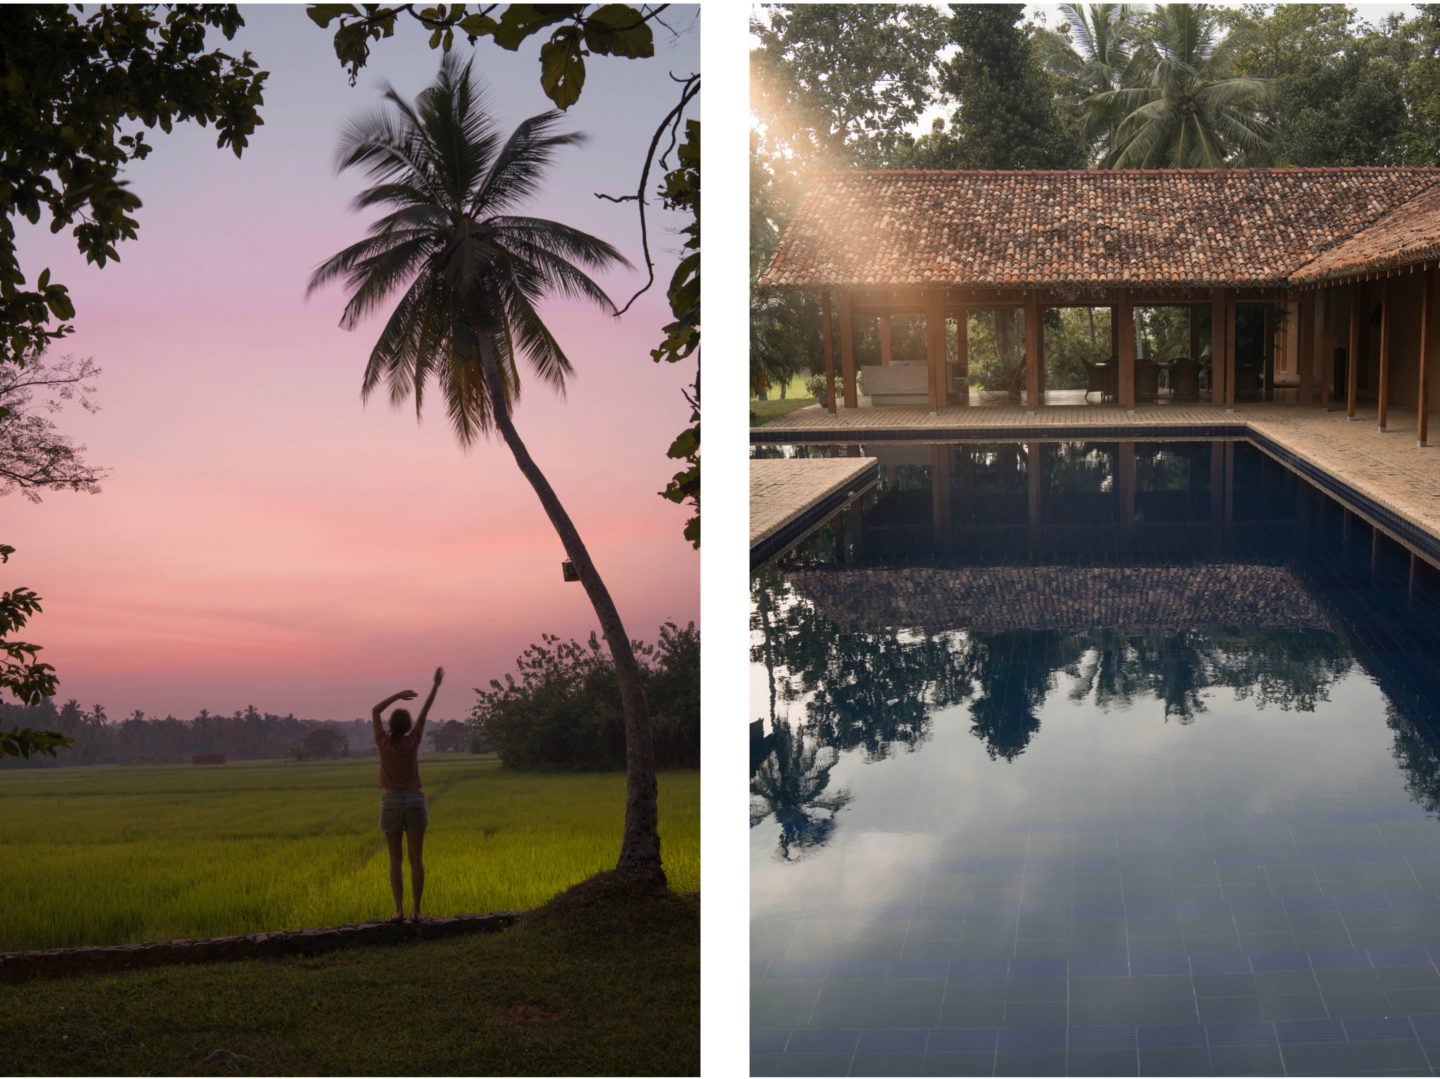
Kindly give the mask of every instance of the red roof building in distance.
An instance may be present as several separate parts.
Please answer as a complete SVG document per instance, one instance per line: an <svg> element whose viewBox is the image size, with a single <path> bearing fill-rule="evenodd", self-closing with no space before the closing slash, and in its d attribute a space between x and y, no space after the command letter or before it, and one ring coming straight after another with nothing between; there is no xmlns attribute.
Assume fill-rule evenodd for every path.
<svg viewBox="0 0 1440 1079"><path fill-rule="evenodd" d="M928 371L879 372L871 379L929 401L932 414L968 392L965 334L949 355L944 322L979 308L1025 308L1025 355L1008 388L1030 411L1045 404L1042 313L1049 306L1109 306L1115 334L1108 372L1091 388L1129 408L1157 392L1149 358L1136 359L1132 310L1138 306L1210 307L1210 330L1201 337L1193 317L1189 357L1166 357L1194 369L1181 383L1215 405L1274 399L1276 338L1290 332L1289 353L1296 353L1299 404L1343 402L1353 418L1358 398L1375 400L1382 431L1390 403L1418 408L1417 436L1424 445L1429 353L1433 337L1427 322L1440 254L1440 168L1352 167L1189 170L839 171L815 172L757 287L818 291L825 314L824 355L833 373L837 337L844 406L857 407L856 319L880 318L878 368L890 366L891 316L925 315ZM838 408L833 389L826 407Z"/></svg>

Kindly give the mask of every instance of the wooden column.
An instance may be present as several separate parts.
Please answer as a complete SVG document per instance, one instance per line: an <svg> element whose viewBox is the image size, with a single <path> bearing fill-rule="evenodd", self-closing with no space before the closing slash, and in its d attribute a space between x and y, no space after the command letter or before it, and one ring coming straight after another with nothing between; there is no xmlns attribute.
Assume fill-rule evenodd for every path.
<svg viewBox="0 0 1440 1079"><path fill-rule="evenodd" d="M1352 288L1347 357L1347 419L1353 421L1355 417L1358 392L1358 353L1360 348L1361 330L1361 321L1364 304L1364 283L1358 283Z"/></svg>
<svg viewBox="0 0 1440 1079"><path fill-rule="evenodd" d="M1436 276L1434 269L1423 271L1419 342L1419 374L1417 404L1417 442L1420 447L1426 447L1428 438L1428 399L1431 294ZM1413 558L1412 554L1412 577L1413 573Z"/></svg>
<svg viewBox="0 0 1440 1079"><path fill-rule="evenodd" d="M958 316L957 333L957 375L965 396L956 403L963 405L969 405L968 365L968 313L967 309L961 309Z"/></svg>
<svg viewBox="0 0 1440 1079"><path fill-rule="evenodd" d="M953 528L951 459L954 448L951 444L935 444L930 447L932 499L932 533L937 552L947 552Z"/></svg>
<svg viewBox="0 0 1440 1079"><path fill-rule="evenodd" d="M1027 388L1027 410L1034 411L1041 404L1041 374L1043 362L1042 346L1043 334L1038 291L1031 290L1026 292L1024 301L1025 323L1025 345Z"/></svg>
<svg viewBox="0 0 1440 1079"><path fill-rule="evenodd" d="M1262 306L1262 352L1260 360L1261 401L1274 401L1275 344L1275 330L1273 308L1269 303Z"/></svg>
<svg viewBox="0 0 1440 1079"><path fill-rule="evenodd" d="M1319 369L1320 373L1320 400L1322 408L1329 411L1333 377L1335 322L1335 301L1333 290L1323 289L1318 292L1323 311Z"/></svg>
<svg viewBox="0 0 1440 1079"><path fill-rule="evenodd" d="M1117 483L1121 500L1122 512L1122 526L1127 532L1133 530L1135 519L1136 497L1136 460L1135 443L1130 441L1120 443L1119 450Z"/></svg>
<svg viewBox="0 0 1440 1079"><path fill-rule="evenodd" d="M833 415L836 411L836 401L834 391L835 368L832 341L832 308L830 291L822 292L822 334L825 375L824 401L826 409Z"/></svg>
<svg viewBox="0 0 1440 1079"><path fill-rule="evenodd" d="M1227 292L1223 289L1212 290L1211 308L1211 328L1212 332L1211 353L1211 401L1213 405L1222 405L1225 399L1224 395L1225 385L1224 372L1226 311L1227 307Z"/></svg>
<svg viewBox="0 0 1440 1079"><path fill-rule="evenodd" d="M1379 358L1378 412L1377 416L1378 430L1383 433L1387 429L1388 413L1389 365L1390 337L1391 279L1386 277L1382 286Z"/></svg>
<svg viewBox="0 0 1440 1079"><path fill-rule="evenodd" d="M1117 303L1119 348L1118 357L1118 394L1121 405L1128 411L1133 411L1135 406L1134 364L1135 356L1135 341L1133 311L1129 289L1122 289Z"/></svg>
<svg viewBox="0 0 1440 1079"><path fill-rule="evenodd" d="M1210 502L1211 524L1217 527L1223 525L1225 498L1225 462L1224 443L1217 441L1210 443Z"/></svg>
<svg viewBox="0 0 1440 1079"><path fill-rule="evenodd" d="M848 291L841 291L839 308L840 330L840 344L844 403L847 408L858 407L854 331L854 318L853 295Z"/></svg>
<svg viewBox="0 0 1440 1079"><path fill-rule="evenodd" d="M1227 531L1233 526L1234 518L1235 470L1235 441L1225 441L1225 487L1224 524Z"/></svg>
<svg viewBox="0 0 1440 1079"><path fill-rule="evenodd" d="M1227 290L1226 317L1226 340L1225 363L1226 394L1225 399L1227 406L1233 406L1236 401L1236 301L1233 291Z"/></svg>
<svg viewBox="0 0 1440 1079"><path fill-rule="evenodd" d="M925 294L927 359L929 379L930 410L933 414L944 408L947 402L946 385L946 345L944 299L944 292L935 291Z"/></svg>
<svg viewBox="0 0 1440 1079"><path fill-rule="evenodd" d="M1298 402L1302 405L1311 404L1315 351L1315 293L1311 291L1302 295L1297 306L1299 325L1296 337L1297 347Z"/></svg>
<svg viewBox="0 0 1440 1079"><path fill-rule="evenodd" d="M891 316L887 314L879 317L879 335L881 366L891 366L893 355L893 330Z"/></svg>
<svg viewBox="0 0 1440 1079"><path fill-rule="evenodd" d="M1033 542L1039 536L1041 529L1041 502L1044 471L1043 465L1044 443L1032 442L1026 444L1027 491L1028 497L1027 507L1029 528Z"/></svg>

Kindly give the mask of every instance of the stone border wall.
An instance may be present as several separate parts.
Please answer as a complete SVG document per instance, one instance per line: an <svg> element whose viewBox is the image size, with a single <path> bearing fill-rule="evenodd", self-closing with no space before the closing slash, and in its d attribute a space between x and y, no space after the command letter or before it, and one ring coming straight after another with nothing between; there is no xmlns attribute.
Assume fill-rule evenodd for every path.
<svg viewBox="0 0 1440 1079"><path fill-rule="evenodd" d="M418 922L371 922L336 927L205 939L0 953L0 983L18 983L38 978L83 973L114 972L170 965L298 955L311 955L359 944L387 944L436 939L478 932L495 932L512 926L518 915L514 911L424 919Z"/></svg>

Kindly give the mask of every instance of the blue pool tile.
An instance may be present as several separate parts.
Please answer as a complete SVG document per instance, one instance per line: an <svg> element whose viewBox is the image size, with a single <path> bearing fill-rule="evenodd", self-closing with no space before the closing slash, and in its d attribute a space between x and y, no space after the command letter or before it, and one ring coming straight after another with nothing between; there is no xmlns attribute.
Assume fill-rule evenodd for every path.
<svg viewBox="0 0 1440 1079"><path fill-rule="evenodd" d="M1432 963L1425 948L1418 947L1402 947L1372 948L1368 950L1372 964L1376 967L1426 966Z"/></svg>
<svg viewBox="0 0 1440 1079"><path fill-rule="evenodd" d="M1064 977L1067 973L1067 960L1054 958L1013 959L1009 965L1009 973L1011 977Z"/></svg>
<svg viewBox="0 0 1440 1079"><path fill-rule="evenodd" d="M922 1028L912 1029L864 1029L860 1032L858 1050L864 1052L925 1052L929 1031Z"/></svg>
<svg viewBox="0 0 1440 1079"><path fill-rule="evenodd" d="M1131 958L1131 971L1137 975L1188 974L1190 970L1188 958L1184 955L1172 956L1142 956L1138 955Z"/></svg>
<svg viewBox="0 0 1440 1079"><path fill-rule="evenodd" d="M786 1051L793 1053L834 1052L854 1051L860 1031L853 1029L799 1029L792 1031Z"/></svg>
<svg viewBox="0 0 1440 1079"><path fill-rule="evenodd" d="M889 962L881 960L835 960L830 964L828 976L833 979L844 980L883 980L886 976Z"/></svg>
<svg viewBox="0 0 1440 1079"><path fill-rule="evenodd" d="M1068 1046L1071 1051L1084 1050L1135 1049L1137 1042L1136 1028L1131 1026L1099 1026L1095 1027L1070 1027L1068 1033Z"/></svg>
<svg viewBox="0 0 1440 1079"><path fill-rule="evenodd" d="M1317 1019L1312 1019L1276 1021L1275 1026L1278 1040L1283 1044L1343 1042L1348 1040L1342 1021L1338 1019Z"/></svg>
<svg viewBox="0 0 1440 1079"><path fill-rule="evenodd" d="M1205 1028L1198 1024L1141 1025L1137 1029L1138 1044L1141 1049L1154 1048L1158 1049L1171 1048L1207 1048L1207 1042Z"/></svg>
<svg viewBox="0 0 1440 1079"><path fill-rule="evenodd" d="M1117 918L1125 915L1125 905L1122 899L1105 899L1077 898L1072 906L1072 916L1077 919Z"/></svg>
<svg viewBox="0 0 1440 1079"><path fill-rule="evenodd" d="M1237 1047L1267 1045L1274 1045L1277 1041L1276 1033L1272 1022L1246 1022L1212 1023L1206 1025L1207 1038L1211 1047Z"/></svg>
<svg viewBox="0 0 1440 1079"><path fill-rule="evenodd" d="M1289 912L1310 912L1337 909L1335 898L1331 896L1294 896L1283 900L1284 907Z"/></svg>
<svg viewBox="0 0 1440 1079"><path fill-rule="evenodd" d="M948 974L952 978L1005 978L1010 961L1002 959L956 959L949 962Z"/></svg>
<svg viewBox="0 0 1440 1079"><path fill-rule="evenodd" d="M877 920L910 920L914 915L914 904L906 904L872 908L867 913L868 917Z"/></svg>
<svg viewBox="0 0 1440 1079"><path fill-rule="evenodd" d="M830 963L825 961L814 962L787 960L772 960L766 969L765 978L769 980L821 979L828 975Z"/></svg>
<svg viewBox="0 0 1440 1079"><path fill-rule="evenodd" d="M997 1049L1001 1051L1014 1050L1056 1050L1063 1051L1066 1047L1066 1029L1062 1027L1013 1027L1001 1029L998 1033Z"/></svg>
<svg viewBox="0 0 1440 1079"><path fill-rule="evenodd" d="M949 975L950 961L944 960L900 960L890 963L889 977L893 979L944 979Z"/></svg>
<svg viewBox="0 0 1440 1079"><path fill-rule="evenodd" d="M1309 969L1307 953L1296 951L1277 951L1275 952L1257 952L1249 955L1253 971L1276 971Z"/></svg>
<svg viewBox="0 0 1440 1079"><path fill-rule="evenodd" d="M1343 1019L1346 1035L1352 1041L1366 1041L1408 1039L1415 1036L1408 1017L1375 1017L1367 1018Z"/></svg>
<svg viewBox="0 0 1440 1079"><path fill-rule="evenodd" d="M1230 901L1228 905L1231 912L1238 914L1250 914L1283 913L1286 909L1284 900L1275 897L1259 896L1240 896Z"/></svg>
<svg viewBox="0 0 1440 1079"><path fill-rule="evenodd" d="M1249 957L1239 953L1234 954L1218 953L1216 954L1192 954L1189 958L1191 970L1195 974L1234 973L1248 973L1251 969Z"/></svg>
<svg viewBox="0 0 1440 1079"><path fill-rule="evenodd" d="M752 1051L765 1052L778 1052L784 1050L790 1034L789 1029L763 1029L752 1027L750 1034L750 1047Z"/></svg>
<svg viewBox="0 0 1440 1079"><path fill-rule="evenodd" d="M1364 950L1352 949L1317 949L1309 952L1310 964L1314 970L1367 968L1371 965L1368 953Z"/></svg>
<svg viewBox="0 0 1440 1079"><path fill-rule="evenodd" d="M1343 893L1334 897L1338 909L1347 910L1381 909L1391 906L1388 896L1383 893Z"/></svg>
<svg viewBox="0 0 1440 1079"><path fill-rule="evenodd" d="M1096 977L1125 976L1129 974L1129 961L1121 955L1116 957L1074 957L1069 960L1069 972L1071 977Z"/></svg>
<svg viewBox="0 0 1440 1079"><path fill-rule="evenodd" d="M937 1052L992 1051L996 1048L998 1030L993 1028L937 1028L929 1031L928 1052Z"/></svg>
<svg viewBox="0 0 1440 1079"><path fill-rule="evenodd" d="M1440 1039L1440 1014L1427 1014L1425 1015L1413 1015L1409 1017L1417 1036L1423 1039Z"/></svg>

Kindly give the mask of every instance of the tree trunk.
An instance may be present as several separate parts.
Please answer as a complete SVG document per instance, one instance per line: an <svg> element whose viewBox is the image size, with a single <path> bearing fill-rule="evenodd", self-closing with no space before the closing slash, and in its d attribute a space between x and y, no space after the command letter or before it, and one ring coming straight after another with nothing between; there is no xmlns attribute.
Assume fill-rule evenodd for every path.
<svg viewBox="0 0 1440 1079"><path fill-rule="evenodd" d="M493 346L482 338L480 345L482 368L495 422L518 467L535 491L583 585L595 611L615 665L625 723L627 795L623 841L616 870L664 879L658 831L657 787L652 728L638 662L618 612L578 532L545 476L534 462L512 422Z"/></svg>

